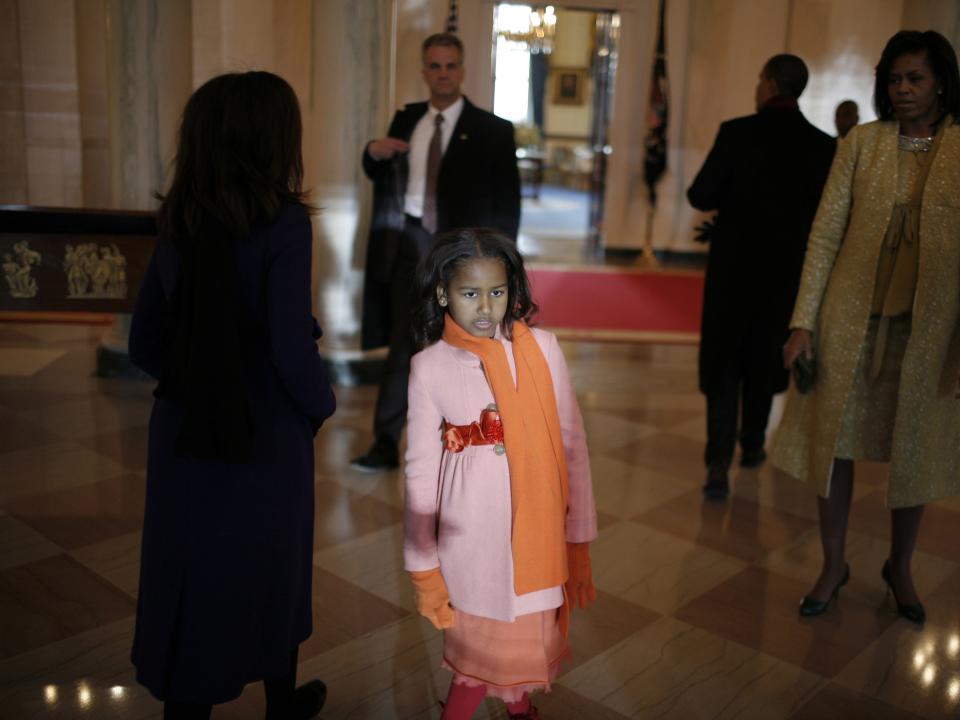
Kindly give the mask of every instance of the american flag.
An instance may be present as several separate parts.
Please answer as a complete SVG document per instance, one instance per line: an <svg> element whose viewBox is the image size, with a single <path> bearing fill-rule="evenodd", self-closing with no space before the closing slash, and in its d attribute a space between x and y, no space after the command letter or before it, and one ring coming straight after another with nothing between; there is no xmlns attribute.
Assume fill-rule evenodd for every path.
<svg viewBox="0 0 960 720"><path fill-rule="evenodd" d="M659 0L659 25L657 46L652 73L648 115L647 133L645 139L644 178L648 189L650 202L655 208L657 200L656 185L666 169L667 163L668 85L667 81L665 49L665 22L666 0Z"/></svg>
<svg viewBox="0 0 960 720"><path fill-rule="evenodd" d="M458 29L458 9L456 0L450 0L450 7L446 25L446 32L456 34Z"/></svg>

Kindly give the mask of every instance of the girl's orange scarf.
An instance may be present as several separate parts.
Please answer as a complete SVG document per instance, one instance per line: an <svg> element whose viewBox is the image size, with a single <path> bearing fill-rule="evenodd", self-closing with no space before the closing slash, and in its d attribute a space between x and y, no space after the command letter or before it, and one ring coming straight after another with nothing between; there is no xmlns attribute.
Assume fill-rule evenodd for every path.
<svg viewBox="0 0 960 720"><path fill-rule="evenodd" d="M522 321L513 322L512 345L516 368L515 385L503 344L497 339L475 337L466 332L448 315L445 320L443 339L452 346L466 350L479 357L491 388L502 420L505 446L510 475L512 502L512 546L515 592L519 595L564 584L568 576L565 535L565 522L568 500L568 476L555 394L549 366L532 332Z"/></svg>

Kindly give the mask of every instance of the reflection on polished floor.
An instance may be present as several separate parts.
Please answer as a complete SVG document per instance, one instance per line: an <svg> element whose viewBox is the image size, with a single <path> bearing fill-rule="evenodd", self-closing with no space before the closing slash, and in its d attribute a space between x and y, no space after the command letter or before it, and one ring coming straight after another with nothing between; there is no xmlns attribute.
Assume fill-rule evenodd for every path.
<svg viewBox="0 0 960 720"><path fill-rule="evenodd" d="M814 498L769 467L733 473L734 494L726 504L703 504L700 493L704 406L695 386L695 347L572 343L565 345L587 423L602 532L592 551L600 600L573 620L574 658L551 693L536 700L545 718L599 720L607 718L882 719L958 717L960 706L960 499L929 506L915 562L916 581L930 618L923 630L896 618L879 575L886 549L888 515L883 508L883 468L861 466L850 529L851 582L825 617L800 621L795 606L817 572L818 545ZM136 683L128 660L135 603L146 433L151 387L148 383L93 378L96 328L6 324L0 328L0 713L10 718L159 718L160 706ZM401 568L401 477L356 474L346 461L365 447L374 392L367 387L339 389L339 412L318 435L314 634L301 651L300 678L322 677L331 691L322 719L437 718L449 677L439 666L440 636L413 612L412 592ZM215 711L214 718L262 718L262 691L252 685L240 699ZM503 707L489 703L478 717L506 718Z"/></svg>

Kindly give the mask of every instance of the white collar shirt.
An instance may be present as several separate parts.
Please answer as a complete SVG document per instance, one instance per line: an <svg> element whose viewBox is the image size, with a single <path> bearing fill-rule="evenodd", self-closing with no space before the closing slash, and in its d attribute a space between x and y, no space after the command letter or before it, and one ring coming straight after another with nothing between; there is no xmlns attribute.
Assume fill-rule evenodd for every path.
<svg viewBox="0 0 960 720"><path fill-rule="evenodd" d="M433 135L435 124L435 117L440 113L444 119L441 128L442 151L445 153L464 106L464 98L462 97L441 112L430 104L427 111L418 122L411 137L408 164L409 169L404 206L404 213L419 218L423 216L424 195L426 188L426 172L429 148Z"/></svg>

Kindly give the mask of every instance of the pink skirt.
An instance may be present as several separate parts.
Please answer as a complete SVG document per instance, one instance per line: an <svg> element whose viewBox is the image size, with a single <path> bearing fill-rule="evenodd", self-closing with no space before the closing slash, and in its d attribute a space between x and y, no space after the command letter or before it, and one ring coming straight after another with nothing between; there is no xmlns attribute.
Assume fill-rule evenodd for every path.
<svg viewBox="0 0 960 720"><path fill-rule="evenodd" d="M512 623L476 616L455 610L455 626L444 631L443 667L454 672L453 682L469 686L486 685L488 695L510 703L520 701L525 693L541 690L549 691L551 682L556 678L561 664L570 654L568 643L561 633L558 618L558 608L520 616Z"/></svg>

